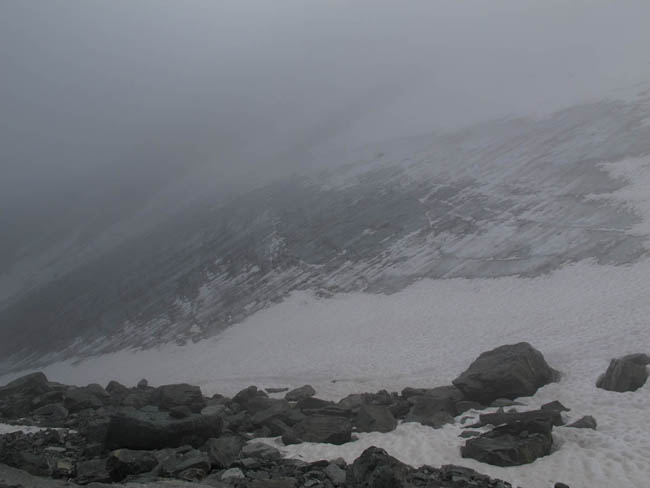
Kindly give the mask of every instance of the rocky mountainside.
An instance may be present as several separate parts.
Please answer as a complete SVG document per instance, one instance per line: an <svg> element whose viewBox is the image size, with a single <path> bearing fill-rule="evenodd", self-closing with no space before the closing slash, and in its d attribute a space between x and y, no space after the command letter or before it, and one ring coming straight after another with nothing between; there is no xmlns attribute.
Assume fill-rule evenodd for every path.
<svg viewBox="0 0 650 488"><path fill-rule="evenodd" d="M131 347L148 347L164 342L194 340L216 333L297 290L312 290L321 296L350 291L391 293L423 277L439 278L542 274L567 263L585 259L612 264L631 263L646 254L646 236L632 230L640 220L630 209L616 204L615 193L626 185L626 180L613 177L607 164L650 154L650 93L646 92L633 101L605 101L572 107L539 120L501 120L446 134L420 136L373 146L336 160L335 170L296 175L293 179L264 185L224 202L208 197L197 199L129 239L123 239L72 266L47 274L57 262L72 262L71 256L62 254L42 268L47 279L6 299L0 310L0 369L4 372L67 358L91 355Z"/></svg>

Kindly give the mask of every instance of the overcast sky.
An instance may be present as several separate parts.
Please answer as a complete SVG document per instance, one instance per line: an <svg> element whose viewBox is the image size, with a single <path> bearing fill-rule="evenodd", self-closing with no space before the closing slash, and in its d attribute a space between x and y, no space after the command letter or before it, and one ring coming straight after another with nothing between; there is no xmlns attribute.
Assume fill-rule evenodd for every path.
<svg viewBox="0 0 650 488"><path fill-rule="evenodd" d="M650 78L650 0L348 0L176 0L105 0L101 1L3 0L0 4L0 204L4 217L65 210L89 200L104 206L125 189L144 198L165 183L199 164L209 164L223 181L240 173L277 174L303 164L311 150L329 147L352 147L373 141L459 126L503 115L537 114L607 93L611 88Z"/></svg>

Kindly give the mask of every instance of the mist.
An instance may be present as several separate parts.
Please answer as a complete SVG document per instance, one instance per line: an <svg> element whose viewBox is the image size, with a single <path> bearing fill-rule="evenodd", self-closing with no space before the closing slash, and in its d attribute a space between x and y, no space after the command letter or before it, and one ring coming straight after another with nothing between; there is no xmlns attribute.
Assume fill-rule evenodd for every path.
<svg viewBox="0 0 650 488"><path fill-rule="evenodd" d="M386 1L155 1L13 1L0 4L0 110L0 203L4 242L21 242L40 232L40 239L98 214L113 222L141 206L164 187L199 169L216 191L231 192L251 181L286 177L296 170L314 165L313 153L352 149L371 142L449 129L504 116L536 116L571 104L608 95L614 89L650 79L650 4L646 0L610 1L454 0L394 2Z"/></svg>

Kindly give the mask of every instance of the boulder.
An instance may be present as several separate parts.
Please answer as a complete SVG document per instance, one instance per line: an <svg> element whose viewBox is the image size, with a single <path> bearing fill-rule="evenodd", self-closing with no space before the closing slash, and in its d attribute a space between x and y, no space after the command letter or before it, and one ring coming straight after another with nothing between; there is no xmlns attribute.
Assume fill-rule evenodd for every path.
<svg viewBox="0 0 650 488"><path fill-rule="evenodd" d="M57 426L68 417L69 412L61 403L53 403L38 408L32 412L32 415L39 418L45 425Z"/></svg>
<svg viewBox="0 0 650 488"><path fill-rule="evenodd" d="M0 388L0 414L6 417L15 418L27 416L33 407L33 401L39 396L49 392L53 389L43 372L36 372L19 378Z"/></svg>
<svg viewBox="0 0 650 488"><path fill-rule="evenodd" d="M108 482L112 480L110 472L107 465L107 459L102 458L100 459L86 460L78 462L76 466L76 483L83 485L95 482L99 483Z"/></svg>
<svg viewBox="0 0 650 488"><path fill-rule="evenodd" d="M497 466L516 466L531 463L539 457L550 454L553 443L551 432L553 427L550 421L532 420L534 421L519 421L504 425L477 437L469 438L461 449L461 455L465 458L471 458L481 462Z"/></svg>
<svg viewBox="0 0 650 488"><path fill-rule="evenodd" d="M217 416L206 416L195 414L182 419L173 419L165 412L147 412L125 409L112 415L109 421L106 436L106 444L109 449L127 448L132 449L161 449L167 447L175 447L185 444L198 445L213 437L218 437L223 427L223 420Z"/></svg>
<svg viewBox="0 0 650 488"><path fill-rule="evenodd" d="M499 412L487 414L481 414L479 417L479 422L472 427L479 427L487 425L492 425L496 426L504 424L511 424L516 422L547 421L556 426L564 425L564 422L559 411L546 409L547 410L539 410L520 412Z"/></svg>
<svg viewBox="0 0 650 488"><path fill-rule="evenodd" d="M266 404L266 408L258 411L252 415L251 422L256 426L261 426L266 425L270 420L278 419L290 426L295 424L304 418L305 416L301 411L292 407L286 400L264 399L264 403Z"/></svg>
<svg viewBox="0 0 650 488"><path fill-rule="evenodd" d="M439 428L443 425L454 422L455 406L453 402L448 398L441 398L434 396L413 396L409 398L409 402L413 404L405 419L406 422L417 422L435 428Z"/></svg>
<svg viewBox="0 0 650 488"><path fill-rule="evenodd" d="M230 467L239 456L242 449L246 443L246 439L242 436L233 434L209 439L206 443L205 447L211 463L213 467L221 469L226 469Z"/></svg>
<svg viewBox="0 0 650 488"><path fill-rule="evenodd" d="M151 451L141 450L119 449L111 452L108 459L107 464L109 470L114 481L120 481L128 476L149 472L157 466L158 461Z"/></svg>
<svg viewBox="0 0 650 488"><path fill-rule="evenodd" d="M200 387L182 383L176 384L163 385L155 389L152 395L152 402L163 410L169 410L175 407L188 407L193 413L199 413L206 405Z"/></svg>
<svg viewBox="0 0 650 488"><path fill-rule="evenodd" d="M360 408L354 420L354 425L359 432L389 432L395 429L397 425L397 421L388 407L381 405L363 405Z"/></svg>
<svg viewBox="0 0 650 488"><path fill-rule="evenodd" d="M586 428L596 430L597 428L597 422L593 416L584 416L575 422L571 424L567 425L567 427L576 428Z"/></svg>
<svg viewBox="0 0 650 488"><path fill-rule="evenodd" d="M409 473L409 467L390 456L382 449L373 446L365 450L349 467L347 471L346 480L347 486L374 488L400 488L409 486L406 480Z"/></svg>
<svg viewBox="0 0 650 488"><path fill-rule="evenodd" d="M97 409L103 407L105 404L105 400L97 395L93 389L86 387L82 387L80 388L71 388L65 391L64 398L64 406L71 413L76 413L86 409Z"/></svg>
<svg viewBox="0 0 650 488"><path fill-rule="evenodd" d="M647 365L650 364L650 357L645 354L632 354L616 359L612 359L607 370L597 381L596 387L610 391L619 392L634 391L641 387L645 384L648 377Z"/></svg>
<svg viewBox="0 0 650 488"><path fill-rule="evenodd" d="M541 352L535 349L528 343L523 342L512 345L505 345L483 353L471 364L469 368L453 381L454 385L470 400L486 405L500 398L514 399L520 397L531 396L541 387L559 379L559 373L550 367L546 362Z"/></svg>
<svg viewBox="0 0 650 488"><path fill-rule="evenodd" d="M207 454L194 449L180 449L163 458L160 462L159 467L159 475L165 477L179 477L190 480L203 478L210 472L211 464Z"/></svg>
<svg viewBox="0 0 650 488"><path fill-rule="evenodd" d="M240 457L248 457L270 461L279 460L282 456L279 450L267 444L260 442L252 442L245 445L240 452Z"/></svg>
<svg viewBox="0 0 650 488"><path fill-rule="evenodd" d="M331 416L309 416L294 426L293 430L297 438L304 442L329 443L339 445L351 441L352 425L349 419L343 417Z"/></svg>
<svg viewBox="0 0 650 488"><path fill-rule="evenodd" d="M285 394L285 400L290 401L295 401L297 402L314 396L317 393L311 385L304 385L304 386L294 389Z"/></svg>

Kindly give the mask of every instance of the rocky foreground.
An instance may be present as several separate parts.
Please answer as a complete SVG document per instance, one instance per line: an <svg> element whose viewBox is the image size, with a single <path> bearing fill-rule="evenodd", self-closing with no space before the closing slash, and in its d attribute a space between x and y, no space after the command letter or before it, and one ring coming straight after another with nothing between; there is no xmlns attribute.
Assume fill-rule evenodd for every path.
<svg viewBox="0 0 650 488"><path fill-rule="evenodd" d="M497 406L497 412L484 413L460 435L467 439L461 449L462 456L497 466L514 466L529 463L554 451L552 429L563 424L562 412L568 408L554 401L537 410L519 411L517 398L533 395L539 388L560 378L560 374L547 364L542 354L526 343L498 347L481 355L452 384L428 389L405 388L401 393L383 391L350 395L337 402L319 399L309 384L286 393L283 399L271 398L285 392L248 387L230 399L220 395L205 397L198 386L179 384L150 387L145 379L132 389L112 380L105 388L96 384L78 388L48 381L44 373L33 373L0 387L0 423L37 426L36 432L16 431L0 437L0 488L77 486L226 487L288 488L293 487L443 487L504 488L512 486L463 467L452 466L412 468L378 448L370 447L350 465L339 459L311 463L283 458L279 450L255 439L279 436L285 445L306 442L341 444L353 441L359 432L390 432L401 422L416 422L435 428L458 421L466 423L469 413ZM614 360L596 386L616 392L638 389L647 379L648 355L636 354ZM596 429L596 420L587 416L567 427Z"/></svg>

